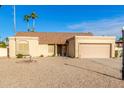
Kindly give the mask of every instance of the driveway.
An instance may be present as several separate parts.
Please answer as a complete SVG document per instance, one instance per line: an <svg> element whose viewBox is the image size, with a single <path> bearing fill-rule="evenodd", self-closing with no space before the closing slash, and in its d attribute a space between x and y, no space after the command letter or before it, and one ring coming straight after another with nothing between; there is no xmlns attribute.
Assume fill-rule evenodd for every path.
<svg viewBox="0 0 124 93"><path fill-rule="evenodd" d="M48 57L44 58L41 58L33 59L33 62L29 63L28 60L29 59L12 59L0 58L0 87L33 87L37 88L42 87L67 87L67 88L74 87L114 87L124 87L124 81L121 80L121 72L120 74L121 66L121 59L80 59L64 57Z"/></svg>

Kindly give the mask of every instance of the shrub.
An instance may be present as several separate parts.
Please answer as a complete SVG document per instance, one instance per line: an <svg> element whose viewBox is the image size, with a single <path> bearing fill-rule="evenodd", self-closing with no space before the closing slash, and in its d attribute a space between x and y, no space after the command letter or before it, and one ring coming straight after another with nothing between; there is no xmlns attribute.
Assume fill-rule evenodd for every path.
<svg viewBox="0 0 124 93"><path fill-rule="evenodd" d="M44 57L41 53L40 57Z"/></svg>
<svg viewBox="0 0 124 93"><path fill-rule="evenodd" d="M120 57L123 57L123 52L121 52L120 55Z"/></svg>
<svg viewBox="0 0 124 93"><path fill-rule="evenodd" d="M17 54L16 57L19 58L23 58L23 54Z"/></svg>
<svg viewBox="0 0 124 93"><path fill-rule="evenodd" d="M6 46L7 46L5 42L1 42L0 45L1 48L6 48Z"/></svg>
<svg viewBox="0 0 124 93"><path fill-rule="evenodd" d="M118 57L118 51L116 49L115 53L115 57Z"/></svg>

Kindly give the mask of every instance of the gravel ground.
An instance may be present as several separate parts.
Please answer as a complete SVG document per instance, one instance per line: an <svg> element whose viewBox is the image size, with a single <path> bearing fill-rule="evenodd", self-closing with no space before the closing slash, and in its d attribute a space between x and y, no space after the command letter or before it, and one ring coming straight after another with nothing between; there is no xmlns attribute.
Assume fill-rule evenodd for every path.
<svg viewBox="0 0 124 93"><path fill-rule="evenodd" d="M0 58L0 87L14 87L34 88L49 87L47 88L60 87L64 87L68 88L73 87L73 88L80 87L92 87L108 87L124 87L124 81L121 80L121 72L120 74L121 66L121 59L81 59L62 57L48 57L44 58L38 58L33 60L36 60L30 63L26 62L28 60L26 59L14 59Z"/></svg>

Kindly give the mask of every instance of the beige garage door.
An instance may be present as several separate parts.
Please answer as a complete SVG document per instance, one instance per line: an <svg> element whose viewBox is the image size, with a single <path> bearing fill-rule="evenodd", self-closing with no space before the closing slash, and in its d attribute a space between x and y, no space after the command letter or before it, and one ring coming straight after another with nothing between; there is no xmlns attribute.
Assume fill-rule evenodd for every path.
<svg viewBox="0 0 124 93"><path fill-rule="evenodd" d="M110 58L110 44L79 44L79 57L82 58Z"/></svg>

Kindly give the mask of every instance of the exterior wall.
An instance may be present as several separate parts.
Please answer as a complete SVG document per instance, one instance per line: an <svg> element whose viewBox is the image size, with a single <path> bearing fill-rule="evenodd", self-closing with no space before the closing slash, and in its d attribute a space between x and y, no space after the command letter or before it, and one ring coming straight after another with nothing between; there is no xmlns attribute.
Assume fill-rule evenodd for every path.
<svg viewBox="0 0 124 93"><path fill-rule="evenodd" d="M51 55L48 50L49 50L48 45L49 44L39 44L39 38L37 37L10 37L9 40L9 56L12 57L16 57L17 45L21 42L26 42L24 41L28 42L29 46L29 55L31 55L33 57L38 57L42 55L45 57L47 56L51 56ZM111 44L111 57L114 57L115 55L115 37L99 36L76 36L74 37L70 39L69 38L68 49L68 56L73 57L79 57L79 47L78 47L80 43L92 43L103 44L101 43L107 44ZM55 50L55 47L54 48Z"/></svg>
<svg viewBox="0 0 124 93"><path fill-rule="evenodd" d="M55 45L54 44L50 44L49 46L48 44L48 56L55 56Z"/></svg>
<svg viewBox="0 0 124 93"><path fill-rule="evenodd" d="M79 48L78 50L78 44L81 43L100 43L98 44L102 43L107 44L111 44L111 57L115 57L115 37L109 36L76 36L75 38L76 42L75 47L75 57L76 57L80 56L77 54L79 54L78 52Z"/></svg>
<svg viewBox="0 0 124 93"><path fill-rule="evenodd" d="M15 50L15 38L9 38L9 57L16 57Z"/></svg>
<svg viewBox="0 0 124 93"><path fill-rule="evenodd" d="M24 41L28 42L29 46L29 55L31 55L33 57L38 57L42 55L44 56L48 56L48 45L47 44L43 44L39 45L38 37L10 37L9 40L9 56L12 57L16 57L16 55L17 47L20 42L24 42Z"/></svg>
<svg viewBox="0 0 124 93"><path fill-rule="evenodd" d="M0 57L7 57L8 56L7 53L7 48L0 48Z"/></svg>
<svg viewBox="0 0 124 93"><path fill-rule="evenodd" d="M109 36L75 36L75 38L69 40L70 43L75 41L75 46L73 43L74 47L75 51L74 50L75 56L73 57L79 57L79 44L84 43L91 43L104 44L111 44L111 57L115 57L115 37ZM72 55L70 56L74 55L72 51L72 49L68 50L70 51L70 54L68 55ZM70 48L71 47L72 48L72 46L68 47Z"/></svg>
<svg viewBox="0 0 124 93"><path fill-rule="evenodd" d="M71 39L69 40L68 51L68 56L71 57L75 57L75 39Z"/></svg>
<svg viewBox="0 0 124 93"><path fill-rule="evenodd" d="M43 55L43 57L47 57L48 55L48 44L40 44L39 47L38 51L39 50L38 54L39 53L38 55L41 56Z"/></svg>

